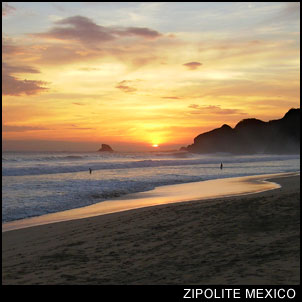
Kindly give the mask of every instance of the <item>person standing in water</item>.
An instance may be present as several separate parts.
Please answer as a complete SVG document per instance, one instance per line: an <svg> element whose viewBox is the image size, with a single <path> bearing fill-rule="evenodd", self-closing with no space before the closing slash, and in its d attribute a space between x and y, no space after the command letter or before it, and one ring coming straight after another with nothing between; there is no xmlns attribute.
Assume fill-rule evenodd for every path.
<svg viewBox="0 0 302 302"><path fill-rule="evenodd" d="M89 168L89 173L92 174L92 170L93 169Z"/></svg>
<svg viewBox="0 0 302 302"><path fill-rule="evenodd" d="M223 163L221 162L220 168L222 171L223 167Z"/></svg>

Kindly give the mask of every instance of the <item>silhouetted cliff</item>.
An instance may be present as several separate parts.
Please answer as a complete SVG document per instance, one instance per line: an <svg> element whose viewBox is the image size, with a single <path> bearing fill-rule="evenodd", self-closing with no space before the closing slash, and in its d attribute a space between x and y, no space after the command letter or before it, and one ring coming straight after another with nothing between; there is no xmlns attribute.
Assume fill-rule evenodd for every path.
<svg viewBox="0 0 302 302"><path fill-rule="evenodd" d="M265 153L273 153L277 154L284 153L300 153L300 108L298 109L290 109L283 118L266 122L253 118L241 120L233 129L227 125L199 135L194 139L194 143L188 146L187 151L195 153L205 153L226 152L240 154Z"/></svg>

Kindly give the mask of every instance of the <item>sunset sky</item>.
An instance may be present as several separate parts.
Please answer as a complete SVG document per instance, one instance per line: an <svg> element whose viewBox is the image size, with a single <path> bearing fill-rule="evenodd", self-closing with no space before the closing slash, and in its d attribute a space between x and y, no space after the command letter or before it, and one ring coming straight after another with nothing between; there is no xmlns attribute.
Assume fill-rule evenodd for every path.
<svg viewBox="0 0 302 302"><path fill-rule="evenodd" d="M97 150L102 143L110 144L115 150L150 150L156 143L162 150L178 148L192 143L195 136L226 123L233 127L243 118L255 117L266 121L280 118L291 108L300 108L300 4L296 2L240 3L172 2L84 2L65 3L57 2L11 2L2 4L2 136L4 150Z"/></svg>

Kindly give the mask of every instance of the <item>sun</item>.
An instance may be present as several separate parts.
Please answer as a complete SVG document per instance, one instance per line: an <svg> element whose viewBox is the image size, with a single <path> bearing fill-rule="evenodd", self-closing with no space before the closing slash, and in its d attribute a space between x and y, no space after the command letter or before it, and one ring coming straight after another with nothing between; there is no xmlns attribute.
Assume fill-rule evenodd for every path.
<svg viewBox="0 0 302 302"><path fill-rule="evenodd" d="M158 144L154 144L153 143L152 147L156 148L160 146Z"/></svg>

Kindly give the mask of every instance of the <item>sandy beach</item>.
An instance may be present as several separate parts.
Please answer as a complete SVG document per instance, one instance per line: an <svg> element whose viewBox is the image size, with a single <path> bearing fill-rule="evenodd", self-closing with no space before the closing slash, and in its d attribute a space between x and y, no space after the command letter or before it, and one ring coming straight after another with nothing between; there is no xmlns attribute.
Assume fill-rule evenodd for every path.
<svg viewBox="0 0 302 302"><path fill-rule="evenodd" d="M281 188L254 194L162 205L76 220L66 221L5 232L2 235L2 284L186 284L223 284L227 285L244 284L260 284L275 285L300 283L300 175L273 179Z"/></svg>

